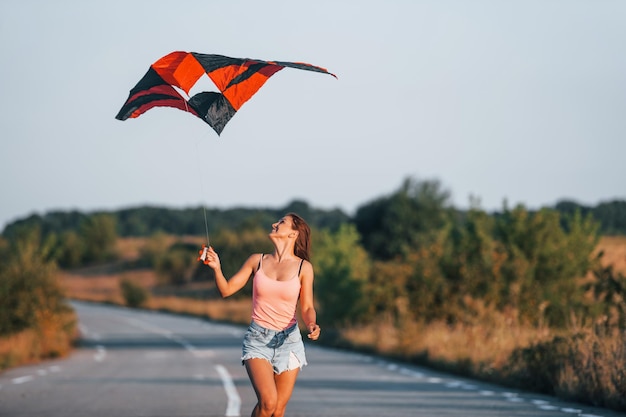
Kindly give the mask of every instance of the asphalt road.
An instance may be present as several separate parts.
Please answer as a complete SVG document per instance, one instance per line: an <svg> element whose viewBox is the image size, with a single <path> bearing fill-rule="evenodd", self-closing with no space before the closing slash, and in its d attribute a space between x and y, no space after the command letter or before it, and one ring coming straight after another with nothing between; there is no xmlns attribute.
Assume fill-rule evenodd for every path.
<svg viewBox="0 0 626 417"><path fill-rule="evenodd" d="M0 374L0 417L134 417L249 416L256 401L245 371L239 359L244 328L204 321L199 319L92 304L75 303L83 336L80 347L70 357L13 369ZM306 345L309 364L301 373L287 411L287 416L328 417L359 416L457 416L461 417L522 416L557 417L577 416L588 417L617 417L625 414L559 401L554 398L519 392L364 355L322 348L311 342Z"/></svg>

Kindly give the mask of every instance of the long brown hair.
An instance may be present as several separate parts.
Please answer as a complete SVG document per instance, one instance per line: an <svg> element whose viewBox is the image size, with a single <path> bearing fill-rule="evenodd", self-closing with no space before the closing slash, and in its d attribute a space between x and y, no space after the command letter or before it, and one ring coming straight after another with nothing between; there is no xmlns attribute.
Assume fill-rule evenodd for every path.
<svg viewBox="0 0 626 417"><path fill-rule="evenodd" d="M298 231L298 237L296 241L294 251L295 255L310 262L311 233L310 228L304 219L298 215L294 213L289 213L285 215L291 217L294 230Z"/></svg>

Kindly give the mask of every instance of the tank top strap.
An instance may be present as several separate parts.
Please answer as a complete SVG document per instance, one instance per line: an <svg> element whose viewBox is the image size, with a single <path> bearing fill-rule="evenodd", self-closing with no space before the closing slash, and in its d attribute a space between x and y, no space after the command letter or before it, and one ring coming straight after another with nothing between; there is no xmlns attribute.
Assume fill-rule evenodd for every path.
<svg viewBox="0 0 626 417"><path fill-rule="evenodd" d="M304 260L305 259L302 259L300 264L297 276L300 276L301 271Z"/></svg>
<svg viewBox="0 0 626 417"><path fill-rule="evenodd" d="M261 254L258 265L257 266L257 273L260 269L262 264L262 262L264 255L262 252Z"/></svg>

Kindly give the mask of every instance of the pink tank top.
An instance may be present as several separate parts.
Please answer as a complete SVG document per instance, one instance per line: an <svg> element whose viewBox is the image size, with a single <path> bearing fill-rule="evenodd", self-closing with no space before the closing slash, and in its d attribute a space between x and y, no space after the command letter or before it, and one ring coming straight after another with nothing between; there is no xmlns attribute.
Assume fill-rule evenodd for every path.
<svg viewBox="0 0 626 417"><path fill-rule="evenodd" d="M278 281L270 278L263 272L262 263L263 255L262 253L258 269L253 278L253 290L252 301L253 307L252 316L252 320L261 326L269 329L282 331L297 323L296 311L301 285L299 277L302 261L297 274L289 280L283 281Z"/></svg>

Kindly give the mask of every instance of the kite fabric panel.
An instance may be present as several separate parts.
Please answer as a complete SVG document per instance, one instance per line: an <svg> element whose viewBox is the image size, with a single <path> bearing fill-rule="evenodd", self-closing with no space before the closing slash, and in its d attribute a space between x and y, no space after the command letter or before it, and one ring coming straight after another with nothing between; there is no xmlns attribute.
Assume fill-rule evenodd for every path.
<svg viewBox="0 0 626 417"><path fill-rule="evenodd" d="M243 104L255 94L273 74L286 67L323 73L337 77L324 68L300 62L267 61L226 57L221 55L176 51L161 58L150 66L149 70L130 92L129 97L116 116L119 121L137 117L155 107L163 106L176 108L190 113L202 119L220 135L225 126ZM176 88L180 89L188 95L190 90L205 73L221 92L200 92L187 100Z"/></svg>

